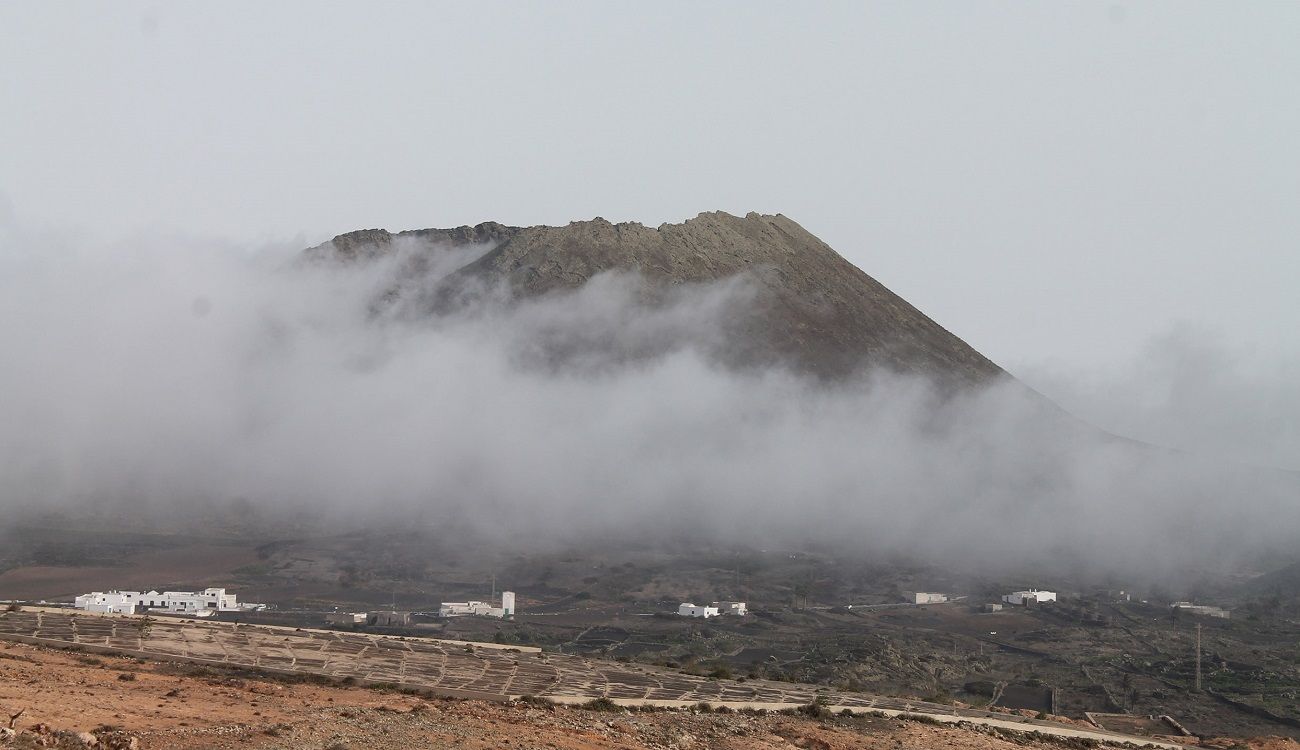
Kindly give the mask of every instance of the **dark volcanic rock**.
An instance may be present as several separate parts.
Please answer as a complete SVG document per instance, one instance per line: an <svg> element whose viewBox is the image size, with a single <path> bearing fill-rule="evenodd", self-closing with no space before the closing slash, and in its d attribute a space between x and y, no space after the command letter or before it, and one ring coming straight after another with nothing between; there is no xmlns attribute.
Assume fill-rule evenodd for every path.
<svg viewBox="0 0 1300 750"><path fill-rule="evenodd" d="M360 261L379 257L391 251L395 241L404 238L425 242L431 246L442 245L459 246L494 243L507 239L522 230L490 222L472 226L463 226L451 229L434 229L412 230L393 234L383 229L356 230L336 237L328 243L304 251L309 260L321 260Z"/></svg>
<svg viewBox="0 0 1300 750"><path fill-rule="evenodd" d="M444 283L449 288L466 279L505 284L515 295L532 296L578 289L596 275L608 271L638 272L651 294L680 285L701 284L740 276L756 291L751 304L729 316L727 336L734 344L723 358L740 365L784 362L825 377L841 377L864 367L879 366L906 373L919 373L949 385L976 385L1006 376L995 364L848 261L789 218L751 213L742 218L715 211L681 223L652 228L636 223L614 224L599 218L558 227L513 228L493 223L453 229L429 229L392 235L382 230L364 230L343 235L307 253L316 258L362 259L387 253L395 238L412 237L436 246L490 245L492 249L453 273Z"/></svg>

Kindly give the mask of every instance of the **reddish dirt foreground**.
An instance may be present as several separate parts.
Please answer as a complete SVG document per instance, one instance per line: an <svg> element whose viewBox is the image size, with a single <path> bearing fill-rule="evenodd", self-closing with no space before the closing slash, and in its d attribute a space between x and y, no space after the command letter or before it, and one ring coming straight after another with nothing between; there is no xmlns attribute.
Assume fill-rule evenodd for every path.
<svg viewBox="0 0 1300 750"><path fill-rule="evenodd" d="M280 682L189 666L64 651L13 643L0 643L0 728L18 711L14 736L0 729L0 746L28 747L173 748L264 748L336 750L382 747L531 748L557 750L704 748L726 750L777 748L928 750L933 748L1008 749L1020 747L1104 747L1075 741L1049 741L1018 734L999 735L992 730L876 717L843 718L678 711L634 712L432 699L356 687ZM77 738L79 731L99 734L98 746ZM1274 750L1287 746L1259 745Z"/></svg>

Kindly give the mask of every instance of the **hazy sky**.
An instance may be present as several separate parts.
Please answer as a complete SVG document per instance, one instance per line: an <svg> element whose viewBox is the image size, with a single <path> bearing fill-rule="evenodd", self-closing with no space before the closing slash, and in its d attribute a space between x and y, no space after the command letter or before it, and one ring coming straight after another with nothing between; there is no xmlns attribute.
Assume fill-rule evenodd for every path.
<svg viewBox="0 0 1300 750"><path fill-rule="evenodd" d="M1175 331L1198 331L1265 362L1293 357L1300 316L1300 3L445 3L30 3L0 4L0 215L61 232L117 237L174 230L241 243L315 242L354 228L449 226L491 219L514 224L557 223L594 216L659 224L710 210L784 212L998 362L1016 370L1122 370Z"/></svg>

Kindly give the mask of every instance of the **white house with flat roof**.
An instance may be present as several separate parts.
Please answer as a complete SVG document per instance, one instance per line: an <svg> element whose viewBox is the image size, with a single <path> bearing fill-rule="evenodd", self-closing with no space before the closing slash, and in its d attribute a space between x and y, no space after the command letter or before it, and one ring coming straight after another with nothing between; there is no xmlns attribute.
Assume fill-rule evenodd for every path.
<svg viewBox="0 0 1300 750"><path fill-rule="evenodd" d="M681 616L704 618L714 617L719 616L720 612L719 608L714 606L708 606L696 605L692 603L680 603L677 614Z"/></svg>
<svg viewBox="0 0 1300 750"><path fill-rule="evenodd" d="M707 605L697 605L687 602L679 604L678 616L705 618L721 616L743 616L747 614L747 606L745 602L735 601L717 601Z"/></svg>
<svg viewBox="0 0 1300 750"><path fill-rule="evenodd" d="M367 620L367 613L361 612L336 612L334 613L326 613L325 618L326 623L332 625L339 625L352 626L365 624Z"/></svg>
<svg viewBox="0 0 1300 750"><path fill-rule="evenodd" d="M466 616L480 616L500 618L514 617L515 611L515 594L511 591L503 591L501 595L502 603L500 607L493 606L491 603L473 600L465 602L441 602L439 609L439 617L446 618Z"/></svg>
<svg viewBox="0 0 1300 750"><path fill-rule="evenodd" d="M238 605L236 595L226 593L225 588L210 588L200 591L172 591L160 592L153 590L147 592L125 591L94 592L76 597L75 607L90 612L120 614L134 614L153 611L204 617L220 612L257 608L261 605Z"/></svg>
<svg viewBox="0 0 1300 750"><path fill-rule="evenodd" d="M1230 618L1231 614L1230 611L1220 607L1208 605L1200 605L1185 601L1171 603L1171 608L1175 610L1184 611L1194 614L1226 619Z"/></svg>
<svg viewBox="0 0 1300 750"><path fill-rule="evenodd" d="M909 597L913 599L913 603L918 605L944 603L948 601L947 595L941 593L923 592L912 592Z"/></svg>
<svg viewBox="0 0 1300 750"><path fill-rule="evenodd" d="M75 608L89 612L112 614L135 614L139 600L140 592L128 592L110 591L108 592L94 592L77 596L74 603Z"/></svg>
<svg viewBox="0 0 1300 750"><path fill-rule="evenodd" d="M1042 591L1034 589L1013 592L1002 597L1003 601L1009 604L1020 605L1031 605L1057 601L1057 596L1056 592L1046 591Z"/></svg>

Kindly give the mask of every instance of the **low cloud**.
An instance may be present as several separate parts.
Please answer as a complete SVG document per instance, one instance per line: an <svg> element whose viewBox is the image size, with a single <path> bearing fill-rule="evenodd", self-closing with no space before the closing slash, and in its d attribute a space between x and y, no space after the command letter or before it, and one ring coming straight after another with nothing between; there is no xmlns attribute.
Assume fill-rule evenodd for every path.
<svg viewBox="0 0 1300 750"><path fill-rule="evenodd" d="M1050 365L1025 366L1018 374L1068 409L1116 433L1209 456L1300 471L1300 356L1293 352L1264 355L1254 349L1233 346L1215 332L1184 323L1150 340L1132 360L1116 366L1078 371Z"/></svg>
<svg viewBox="0 0 1300 750"><path fill-rule="evenodd" d="M303 510L340 526L398 519L468 525L482 533L558 543L586 535L712 539L724 543L786 544L913 554L936 562L1019 567L1050 561L1085 572L1158 577L1186 569L1221 572L1267 550L1293 549L1300 531L1296 476L1117 440L1076 421L1015 382L943 397L925 380L877 371L831 386L780 368L729 370L713 355L727 343L728 319L744 310L754 291L742 280L681 290L648 302L635 276L603 275L570 294L521 301L489 288L452 312L430 313L425 303L450 272L487 247L454 251L411 244L380 260L354 264L305 263L288 247L249 252L188 240L146 240L98 248L22 234L10 228L0 255L0 508L7 517L42 508L174 515L237 500L269 513Z"/></svg>

